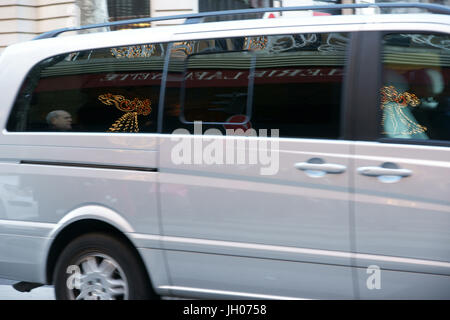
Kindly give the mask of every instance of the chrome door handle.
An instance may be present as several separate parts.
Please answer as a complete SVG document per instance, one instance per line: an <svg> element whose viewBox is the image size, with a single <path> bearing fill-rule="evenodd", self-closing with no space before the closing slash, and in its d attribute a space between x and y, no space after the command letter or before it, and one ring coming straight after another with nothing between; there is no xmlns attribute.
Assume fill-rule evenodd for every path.
<svg viewBox="0 0 450 320"><path fill-rule="evenodd" d="M386 168L374 166L370 166L366 167L361 167L357 169L357 172L362 175L369 176L379 177L380 176L392 176L407 177L412 175L412 171L407 169L398 169Z"/></svg>
<svg viewBox="0 0 450 320"><path fill-rule="evenodd" d="M296 169L304 171L308 176L313 177L321 177L327 174L338 174L342 173L346 171L346 166L338 164L326 163L323 159L319 158L312 158L305 162L301 162L294 165Z"/></svg>
<svg viewBox="0 0 450 320"><path fill-rule="evenodd" d="M329 163L319 164L304 162L300 163L296 163L295 166L298 169L303 171L308 170L319 171L323 171L327 173L335 173L333 174L341 173L345 172L346 168L346 166L337 164L333 164Z"/></svg>

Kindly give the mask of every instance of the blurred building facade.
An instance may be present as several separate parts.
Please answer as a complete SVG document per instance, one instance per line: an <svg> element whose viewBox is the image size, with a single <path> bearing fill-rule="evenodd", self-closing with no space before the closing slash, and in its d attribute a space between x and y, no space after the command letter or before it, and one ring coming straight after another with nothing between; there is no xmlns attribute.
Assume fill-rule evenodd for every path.
<svg viewBox="0 0 450 320"><path fill-rule="evenodd" d="M30 40L40 33L54 29L68 26L76 23L76 0L0 0L0 51L4 50L5 47L11 44L22 41Z"/></svg>
<svg viewBox="0 0 450 320"><path fill-rule="evenodd" d="M356 3L395 2L391 0L323 0L319 1L309 0L0 0L0 53L7 46L17 42L29 40L40 34L51 30L82 25L127 19L194 13L208 11L226 10L263 7L303 5L333 3ZM405 0L411 2L437 3L450 5L450 0ZM171 25L180 23L184 20L172 20L155 23L152 25ZM147 24L139 27L151 26ZM397 12L405 12L401 10Z"/></svg>

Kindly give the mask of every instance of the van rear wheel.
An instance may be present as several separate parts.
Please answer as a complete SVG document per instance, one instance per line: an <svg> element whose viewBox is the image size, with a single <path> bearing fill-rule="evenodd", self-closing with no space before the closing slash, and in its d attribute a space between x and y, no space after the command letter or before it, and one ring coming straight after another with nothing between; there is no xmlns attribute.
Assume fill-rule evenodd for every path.
<svg viewBox="0 0 450 320"><path fill-rule="evenodd" d="M91 233L79 237L72 241L63 251L56 265L54 276L55 295L57 300L130 300L151 299L156 297L152 294L151 286L145 271L135 254L127 245L112 236L101 233Z"/></svg>

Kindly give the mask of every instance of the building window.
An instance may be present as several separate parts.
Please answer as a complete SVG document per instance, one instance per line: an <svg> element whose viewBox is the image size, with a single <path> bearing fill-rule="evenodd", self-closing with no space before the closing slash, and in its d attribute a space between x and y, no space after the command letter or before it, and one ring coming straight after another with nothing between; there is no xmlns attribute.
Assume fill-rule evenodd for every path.
<svg viewBox="0 0 450 320"><path fill-rule="evenodd" d="M108 13L111 21L115 21L131 19L146 18L150 17L150 0L136 0L132 1L124 0L108 0ZM123 26L112 28L114 30L129 28L150 27L150 23L141 23L138 24Z"/></svg>
<svg viewBox="0 0 450 320"><path fill-rule="evenodd" d="M245 9L267 7L273 7L273 0L223 0L219 1L215 0L199 0L199 12L219 11L232 10ZM224 16L207 18L206 21L220 21L231 20L252 19L261 18L264 14L246 14L247 15Z"/></svg>

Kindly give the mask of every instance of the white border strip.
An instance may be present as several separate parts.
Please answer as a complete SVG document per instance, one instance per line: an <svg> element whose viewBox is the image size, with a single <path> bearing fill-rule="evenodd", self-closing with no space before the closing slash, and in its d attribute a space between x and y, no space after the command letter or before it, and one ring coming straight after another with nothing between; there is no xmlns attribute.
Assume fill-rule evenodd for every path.
<svg viewBox="0 0 450 320"><path fill-rule="evenodd" d="M246 293L242 292L228 291L221 290L205 289L189 287L177 286L160 286L159 289L164 289L192 292L211 294L222 295L235 296L243 298L269 299L280 300L312 300L305 298L298 298L282 296L271 295L259 294Z"/></svg>
<svg viewBox="0 0 450 320"><path fill-rule="evenodd" d="M209 246L214 246L234 248L267 251L285 252L290 253L315 255L354 259L374 260L395 263L399 263L430 266L435 267L439 267L450 268L450 262L445 262L430 260L408 258L389 256L368 254L326 250L302 248L279 246L247 243L226 241L179 237L169 236L150 235L140 234L133 234L132 236L137 239L149 240L167 242L190 244Z"/></svg>
<svg viewBox="0 0 450 320"><path fill-rule="evenodd" d="M0 225L22 227L31 228L50 229L50 230L56 227L57 225L58 224L48 223L35 222L27 221L22 221L4 220L0 220Z"/></svg>

